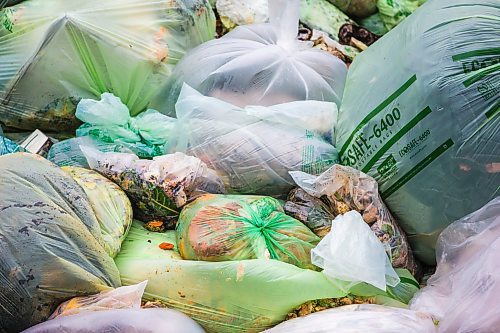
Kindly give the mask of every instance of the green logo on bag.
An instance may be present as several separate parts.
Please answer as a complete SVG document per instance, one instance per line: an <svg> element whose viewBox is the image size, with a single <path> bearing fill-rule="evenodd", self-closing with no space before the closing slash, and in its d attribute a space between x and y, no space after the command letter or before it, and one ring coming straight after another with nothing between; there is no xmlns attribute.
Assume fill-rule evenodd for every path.
<svg viewBox="0 0 500 333"><path fill-rule="evenodd" d="M397 169L396 165L396 161L392 154L387 157L385 161L381 163L381 165L377 167L377 170L379 174L383 176L387 176L390 174L394 173Z"/></svg>

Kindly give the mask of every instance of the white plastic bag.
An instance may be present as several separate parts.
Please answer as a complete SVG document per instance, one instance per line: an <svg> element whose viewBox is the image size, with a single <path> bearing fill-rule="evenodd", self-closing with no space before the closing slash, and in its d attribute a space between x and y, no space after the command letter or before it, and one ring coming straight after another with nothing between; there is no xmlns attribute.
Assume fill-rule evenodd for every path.
<svg viewBox="0 0 500 333"><path fill-rule="evenodd" d="M48 321L35 326L23 331L25 333L52 333L56 332L89 333L103 332L110 333L202 333L206 332L198 324L188 317L180 312L168 309L163 309L153 308L151 309L123 309L82 313L77 315L67 316Z"/></svg>
<svg viewBox="0 0 500 333"><path fill-rule="evenodd" d="M147 280L137 284L128 286L124 286L108 291L104 291L98 294L84 297L76 297L65 302L60 305L49 318L49 320L60 317L89 312L103 311L117 309L141 309L141 300L148 281Z"/></svg>
<svg viewBox="0 0 500 333"><path fill-rule="evenodd" d="M346 65L339 59L324 51L312 48L310 44L297 40L299 13L299 0L269 0L269 11L270 23L265 23L241 26L219 39L204 43L185 56L174 70L172 75L150 106L168 115L174 115L174 104L184 83L188 84L205 95L212 96L241 107L248 105L261 105L266 106L301 100L314 100L334 102L339 106L342 96L347 70Z"/></svg>
<svg viewBox="0 0 500 333"><path fill-rule="evenodd" d="M445 333L492 332L497 332L500 327L500 309L498 305L500 293L500 267L498 257L500 250L500 197L497 197L479 210L453 223L442 232L437 242L437 260L438 264L436 272L428 281L428 285L417 294L411 303L411 308L416 310L429 312L439 320L439 332Z"/></svg>
<svg viewBox="0 0 500 333"><path fill-rule="evenodd" d="M336 279L352 283L348 286L350 287L361 282L366 282L382 290L386 291L386 285L395 286L401 281L394 270L382 244L369 227L363 220L360 214L355 211L351 211L345 214L337 216L332 223L331 231L324 237L316 247L311 250L312 263L315 265L324 269L323 273L330 277L334 283Z"/></svg>
<svg viewBox="0 0 500 333"><path fill-rule="evenodd" d="M285 322L271 329L265 331L264 333L355 333L361 332L376 333L435 333L436 329L431 316L425 313L398 308L388 307L377 305L349 305L319 312Z"/></svg>
<svg viewBox="0 0 500 333"><path fill-rule="evenodd" d="M168 144L168 152L182 152L199 158L218 173L230 193L268 195L273 196L286 195L294 185L288 171L305 171L312 174L318 174L337 162L337 150L326 138L331 134L336 118L336 107L334 103L311 101L294 102L270 107L250 107L243 109L215 98L204 96L185 84L176 107L178 120L175 130ZM300 110L305 110L304 115L310 114L311 118L300 115Z"/></svg>

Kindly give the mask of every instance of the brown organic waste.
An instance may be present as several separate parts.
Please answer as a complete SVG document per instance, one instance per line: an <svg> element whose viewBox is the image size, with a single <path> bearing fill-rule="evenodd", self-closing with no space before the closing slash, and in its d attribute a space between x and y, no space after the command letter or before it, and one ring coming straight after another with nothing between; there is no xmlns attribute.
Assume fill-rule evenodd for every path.
<svg viewBox="0 0 500 333"><path fill-rule="evenodd" d="M294 309L292 312L288 313L286 320L304 316L317 312L346 305L359 304L375 304L375 299L368 297L364 297L349 296L341 298L331 298L315 300L306 302Z"/></svg>

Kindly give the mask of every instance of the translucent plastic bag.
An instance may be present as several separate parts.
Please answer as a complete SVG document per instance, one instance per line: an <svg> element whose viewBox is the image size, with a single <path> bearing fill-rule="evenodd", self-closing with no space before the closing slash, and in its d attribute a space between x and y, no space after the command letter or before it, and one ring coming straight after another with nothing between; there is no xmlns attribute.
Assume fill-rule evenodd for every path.
<svg viewBox="0 0 500 333"><path fill-rule="evenodd" d="M284 320L289 312L305 302L317 299L346 297L346 293L334 285L324 274L275 260L258 259L250 260L214 262L183 260L179 254L174 230L163 233L148 232L138 223L134 223L127 238L122 245L122 250L115 259L124 285L135 284L148 279L144 298L148 300L159 301L168 307L183 312L198 322L210 333L260 332ZM370 297L374 302L405 306L387 293L367 284L359 284L350 289L350 294L359 296ZM174 250L164 250L159 247L164 241L174 245ZM412 290L411 297L415 291L415 287L408 287L405 282L397 286L406 290Z"/></svg>
<svg viewBox="0 0 500 333"><path fill-rule="evenodd" d="M197 158L178 153L156 157L152 160L139 159L135 154L111 153L103 153L91 148L81 146L81 149L87 159L89 166L117 184L125 191L133 204L134 212L134 217L144 221L157 220L163 221L168 229L174 227L181 208L189 201L204 193L224 193L225 189L221 181L213 171Z"/></svg>
<svg viewBox="0 0 500 333"><path fill-rule="evenodd" d="M477 211L455 222L449 226L440 234L437 246L437 260L438 264L436 272L428 281L427 286L411 301L411 308L416 310L429 312L439 320L439 332L446 333L491 332L497 332L500 325L500 309L498 305L498 296L500 292L500 267L498 263L498 254L500 250L500 196Z"/></svg>
<svg viewBox="0 0 500 333"><path fill-rule="evenodd" d="M395 286L400 282L398 275L394 270L382 244L369 227L358 212L351 211L347 213L336 217L332 224L331 230L311 252L312 260L313 264L324 269L323 273L331 278L348 282L349 287L360 282L366 282L382 290L386 291L386 285Z"/></svg>
<svg viewBox="0 0 500 333"><path fill-rule="evenodd" d="M110 152L133 153L130 149L119 143L106 143L89 136L82 137L79 137L63 140L52 145L47 155L47 159L59 166L73 166L85 168L89 168L86 158L80 148L80 146L84 146L93 148L102 152Z"/></svg>
<svg viewBox="0 0 500 333"><path fill-rule="evenodd" d="M382 20L386 29L390 30L396 26L405 19L413 13L418 7L421 0L377 0L376 2L380 17Z"/></svg>
<svg viewBox="0 0 500 333"><path fill-rule="evenodd" d="M339 106L341 101L347 68L341 60L324 51L312 48L309 44L297 40L299 13L299 0L269 0L269 11L270 23L266 23L241 26L219 39L205 43L190 52L181 60L159 95L155 97L151 107L169 115L174 115L174 104L177 99L183 84L186 83L203 94L220 99L240 107L248 105L259 105L268 106L287 102L303 100L314 100L334 102Z"/></svg>
<svg viewBox="0 0 500 333"><path fill-rule="evenodd" d="M70 133L80 125L74 116L76 105L81 98L98 98L103 92L110 92L119 97L128 107L132 116L147 109L151 98L170 74L173 67L187 50L205 41L212 39L215 33L215 18L207 0L104 0L29 0L9 9L8 20L12 29L6 29L7 24L0 25L0 120L9 127L28 130L39 129L43 131L57 129L61 132Z"/></svg>
<svg viewBox="0 0 500 333"><path fill-rule="evenodd" d="M82 99L78 104L76 110L76 117L85 123L76 130L76 136L91 136L103 142L110 143L118 143L128 148L137 155L142 158L153 158L151 157L162 155L165 149L164 146L170 136L175 124L175 119L164 115L154 110L150 109L142 113L135 117L130 117L128 107L123 104L119 98L109 93L102 93L100 101L89 99Z"/></svg>
<svg viewBox="0 0 500 333"><path fill-rule="evenodd" d="M62 169L70 175L83 189L99 223L101 232L106 251L113 259L119 251L122 242L125 238L132 223L132 208L129 200L125 193L115 184L106 178L94 171L77 167L63 167Z"/></svg>
<svg viewBox="0 0 500 333"><path fill-rule="evenodd" d="M275 259L296 265L303 268L315 268L311 263L311 249L319 242L319 238L300 222L290 217L285 214L279 201L269 197L245 196L204 195L183 208L176 230L177 238L181 256L185 259L211 261L218 261L252 259Z"/></svg>
<svg viewBox="0 0 500 333"><path fill-rule="evenodd" d="M318 174L337 162L337 150L327 139L335 123L336 107L334 103L312 101L288 103L267 108L259 107L240 108L212 97L205 97L185 84L176 106L178 121L168 145L170 152L180 151L198 157L221 176L229 192L239 194L250 194L280 196L289 192L294 183L287 171L300 170L314 174ZM309 118L300 116L299 111L309 109Z"/></svg>
<svg viewBox="0 0 500 333"><path fill-rule="evenodd" d="M498 104L499 68L498 27L500 11L497 0L441 0L427 2L394 29L358 56L351 66L335 133L342 164L356 168L375 178L379 184L381 196L406 233L415 255L429 265L435 262L435 246L439 233L452 222L478 209L498 194L500 157L498 150L500 139L500 111Z"/></svg>
<svg viewBox="0 0 500 333"><path fill-rule="evenodd" d="M119 273L112 259L105 251L105 242L101 235L100 227L84 191L69 175L51 163L37 155L21 153L0 156L0 332L17 332L47 319L60 303L72 297L94 294L111 287L120 287Z"/></svg>
<svg viewBox="0 0 500 333"><path fill-rule="evenodd" d="M108 291L104 291L98 294L84 297L76 297L59 305L55 312L51 316L49 320L66 316L89 312L103 311L121 309L140 309L142 296L148 281L144 281L136 285L124 286Z"/></svg>
<svg viewBox="0 0 500 333"><path fill-rule="evenodd" d="M394 267L407 268L415 274L418 268L405 235L396 222L392 215L383 202L379 195L377 182L371 177L355 169L339 165L335 165L317 177L301 172L290 172L291 176L298 185L309 194L323 201L328 206L328 210L321 214L322 207L315 203L309 204L302 202L300 198L295 203L289 201L285 206L287 213L309 224L308 220L318 220L311 223L325 225L325 216L343 214L351 210L361 213L364 220L383 244Z"/></svg>
<svg viewBox="0 0 500 333"><path fill-rule="evenodd" d="M312 314L305 317L294 319L283 323L271 329L267 330L262 333L328 333L332 332L339 333L357 333L361 332L380 333L436 333L437 331L431 316L426 313L413 311L405 309L375 305L349 305L341 307L327 310Z"/></svg>
<svg viewBox="0 0 500 333"><path fill-rule="evenodd" d="M103 332L110 333L180 333L204 333L205 331L198 324L188 317L177 311L166 309L120 309L116 310L90 312L54 319L30 328L22 332L25 333L52 333L56 332L89 333Z"/></svg>

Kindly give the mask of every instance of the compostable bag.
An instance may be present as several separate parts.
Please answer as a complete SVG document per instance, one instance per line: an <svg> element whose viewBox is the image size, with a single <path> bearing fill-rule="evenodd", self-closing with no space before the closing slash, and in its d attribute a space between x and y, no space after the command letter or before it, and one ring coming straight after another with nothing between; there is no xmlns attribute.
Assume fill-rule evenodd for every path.
<svg viewBox="0 0 500 333"><path fill-rule="evenodd" d="M173 67L187 50L215 36L215 17L207 0L164 0L160 1L126 0L28 0L18 5L1 11L5 16L4 24L0 26L0 121L9 127L26 130L39 129L43 131L57 129L61 132L70 133L80 125L74 116L76 105L81 98L96 98L105 92L110 92L119 97L129 108L132 117L146 109L151 98L169 75Z"/></svg>
<svg viewBox="0 0 500 333"><path fill-rule="evenodd" d="M47 319L60 303L72 297L98 293L106 288L120 286L119 273L112 259L105 251L105 241L102 236L98 221L84 191L70 176L48 161L36 155L23 153L0 156L0 332L17 332Z"/></svg>
<svg viewBox="0 0 500 333"><path fill-rule="evenodd" d="M439 0L426 3L398 26L361 54L351 65L335 134L342 164L361 170L377 180L382 197L405 231L417 257L429 264L434 262L434 248L439 233L451 222L481 207L498 193L500 179L498 150L500 141L500 110L498 101L500 80L499 45L498 31L500 9L496 0Z"/></svg>
<svg viewBox="0 0 500 333"><path fill-rule="evenodd" d="M336 118L336 107L334 103L311 101L294 102L268 107L249 106L243 109L215 98L204 96L185 84L176 106L178 121L168 145L168 152L180 151L197 157L204 162L221 177L229 193L280 196L286 195L292 188L294 183L287 171L303 171L313 174L319 174L338 161L336 148L330 143Z"/></svg>
<svg viewBox="0 0 500 333"><path fill-rule="evenodd" d="M275 260L261 259L215 262L183 260L178 253L174 230L163 233L149 232L135 221L115 261L120 271L122 283L126 285L136 284L145 280L149 280L143 297L148 300L158 300L168 307L183 312L203 326L210 333L259 332L284 320L290 311L305 302L316 299L345 297L347 294L332 284L324 274ZM405 305L397 301L398 297L365 284L359 284L350 289L350 294L372 298L374 302ZM417 289L413 280L409 283L401 283L396 288L400 291L410 292L403 301L408 302ZM159 246L163 243L174 244L174 250L164 250Z"/></svg>
<svg viewBox="0 0 500 333"><path fill-rule="evenodd" d="M85 192L88 200L99 223L106 251L111 257L115 257L119 251L123 240L124 240L132 223L132 206L126 194L114 183L94 171L77 167L63 167L62 170L68 173L82 188Z"/></svg>
<svg viewBox="0 0 500 333"><path fill-rule="evenodd" d="M211 261L219 261L249 259L275 259L293 264L299 267L315 269L311 262L311 249L321 240L309 230L304 224L285 214L279 201L270 197L223 195L214 195L206 194L183 208L176 229L177 240L181 256L185 259Z"/></svg>
<svg viewBox="0 0 500 333"><path fill-rule="evenodd" d="M347 68L341 60L324 51L312 48L311 43L297 41L299 14L299 0L269 0L269 11L270 23L265 23L241 26L220 38L203 44L189 52L179 63L161 91L154 99L151 107L168 115L174 115L174 107L184 83L188 84L205 95L217 98L241 107L248 105L259 105L266 106L295 101L314 100L333 102L340 106Z"/></svg>

